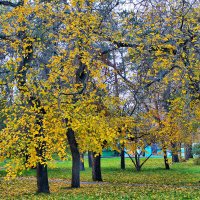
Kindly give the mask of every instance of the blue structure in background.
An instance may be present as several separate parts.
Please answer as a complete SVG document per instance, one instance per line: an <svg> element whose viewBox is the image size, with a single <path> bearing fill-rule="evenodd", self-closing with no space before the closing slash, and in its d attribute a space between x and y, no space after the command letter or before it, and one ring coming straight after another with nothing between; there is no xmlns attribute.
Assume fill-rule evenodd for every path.
<svg viewBox="0 0 200 200"><path fill-rule="evenodd" d="M161 148L155 143L150 146L147 146L145 149L145 153L143 157L147 157L151 155L152 158L159 158L163 157L163 153ZM172 157L172 153L171 150L167 150L167 155L168 157ZM184 148L181 148L181 156L184 157ZM128 157L127 153L126 156L127 157Z"/></svg>
<svg viewBox="0 0 200 200"><path fill-rule="evenodd" d="M147 146L145 149L145 154L142 154L141 157L147 157L151 155L152 158L161 158L163 157L163 153L161 148L160 148L158 144L155 143L150 146ZM113 151L108 149L104 149L102 155L102 157L113 157L121 155L118 153L120 152ZM173 156L172 155L171 150L167 150L167 155L169 158ZM184 148L181 148L181 156L184 157ZM125 157L130 157L126 154L125 152Z"/></svg>
<svg viewBox="0 0 200 200"><path fill-rule="evenodd" d="M151 158L152 157L159 158L159 157L163 157L163 153L161 148L159 148L159 146L155 144L151 145L153 146L147 146L145 149L146 153L145 151L145 157L151 156L149 155L152 154ZM171 151L167 150L167 156L169 157L173 156L171 154Z"/></svg>

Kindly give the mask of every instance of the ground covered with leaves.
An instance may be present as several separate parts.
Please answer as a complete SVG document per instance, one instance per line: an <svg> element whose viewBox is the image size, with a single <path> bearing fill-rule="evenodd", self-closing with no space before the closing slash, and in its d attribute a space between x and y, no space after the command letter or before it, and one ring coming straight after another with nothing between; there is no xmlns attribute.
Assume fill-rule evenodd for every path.
<svg viewBox="0 0 200 200"><path fill-rule="evenodd" d="M75 200L93 199L141 199L145 200L154 199L200 199L200 166L194 165L192 160L185 162L173 164L170 170L164 170L163 159L158 159L152 158L147 162L141 172L136 172L133 165L129 159L126 160L127 168L125 171L121 170L119 166L120 162L120 158L102 158L102 171L104 182L102 183L93 183L91 177L91 169L89 169L86 161L86 170L81 173L81 182L82 180L81 188L77 189L70 189L71 165L71 161L66 161L64 162L58 161L51 165L49 169L50 189L52 194L48 195L39 195L35 193L36 187L35 170L25 171L22 176L13 181L5 181L2 177L6 175L2 164L0 170L1 177L0 184L0 199L71 199Z"/></svg>

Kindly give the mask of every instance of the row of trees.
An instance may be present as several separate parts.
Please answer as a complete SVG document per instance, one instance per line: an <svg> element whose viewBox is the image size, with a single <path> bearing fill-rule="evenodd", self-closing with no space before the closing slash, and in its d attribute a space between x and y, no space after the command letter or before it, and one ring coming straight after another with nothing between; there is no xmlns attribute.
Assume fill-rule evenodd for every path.
<svg viewBox="0 0 200 200"><path fill-rule="evenodd" d="M136 156L132 160L137 170L141 169L142 165L139 161L138 147L143 150L146 145L157 142L161 144L164 154L166 168L169 168L166 152L167 148L173 149L175 155L180 142L190 146L198 128L199 114L199 0L158 1L150 0L137 1L133 3L117 0L112 1L82 0L61 0L51 1L37 0L33 1L25 0L16 2L6 1L0 1L1 16L0 21L0 58L1 121L0 156L1 160L8 159L7 170L7 177L14 177L21 171L33 167L37 167L37 174L38 192L49 192L47 169L47 162L53 159L52 155L56 153L61 159L65 158L69 148L72 156L72 187L80 187L80 156L87 151L93 152L93 180L100 180L102 176L98 176L101 152L103 148L110 147L114 150L121 151L122 158L121 163L125 168L124 157L125 148Z"/></svg>

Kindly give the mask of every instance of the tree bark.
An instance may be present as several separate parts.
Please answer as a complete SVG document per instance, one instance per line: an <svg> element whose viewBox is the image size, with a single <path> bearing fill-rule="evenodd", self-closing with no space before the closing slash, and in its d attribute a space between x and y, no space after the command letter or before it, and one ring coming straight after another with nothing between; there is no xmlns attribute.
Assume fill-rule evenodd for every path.
<svg viewBox="0 0 200 200"><path fill-rule="evenodd" d="M37 192L40 193L49 193L49 185L48 180L47 165L42 164L38 163L37 166L37 188L38 188Z"/></svg>
<svg viewBox="0 0 200 200"><path fill-rule="evenodd" d="M38 189L37 192L40 193L50 193L49 191L48 172L47 168L47 164L45 164L38 162L37 165L37 185ZM42 106L41 108L41 103L40 99L34 96L31 96L29 102L29 103L32 107L36 106L39 110L39 112L36 116L36 124L40 127L39 132L35 137L44 138L43 119L46 112ZM37 142L38 146L36 147L37 155L37 156L41 158L42 162L46 163L45 153L46 155L46 142L44 141L40 141L40 138Z"/></svg>
<svg viewBox="0 0 200 200"><path fill-rule="evenodd" d="M139 171L141 170L140 159L140 155L136 152L135 156L136 166L136 170Z"/></svg>
<svg viewBox="0 0 200 200"><path fill-rule="evenodd" d="M168 160L167 156L167 152L164 148L163 153L164 151L164 157L165 169L168 170L170 169Z"/></svg>
<svg viewBox="0 0 200 200"><path fill-rule="evenodd" d="M68 128L67 133L67 137L71 152L72 156L72 174L71 187L74 188L79 188L80 186L80 154L78 149L78 145L76 141L74 131L70 128Z"/></svg>
<svg viewBox="0 0 200 200"><path fill-rule="evenodd" d="M178 163L179 161L179 159L178 154L176 154L172 153L172 162L174 163Z"/></svg>
<svg viewBox="0 0 200 200"><path fill-rule="evenodd" d="M95 153L93 153L92 166L92 177L93 181L104 181L102 180L101 169L101 155L96 155L95 157Z"/></svg>
<svg viewBox="0 0 200 200"><path fill-rule="evenodd" d="M192 149L192 145L185 145L185 160L189 160L189 158L193 158Z"/></svg>
<svg viewBox="0 0 200 200"><path fill-rule="evenodd" d="M80 171L85 171L84 160L84 154L82 152L80 155Z"/></svg>
<svg viewBox="0 0 200 200"><path fill-rule="evenodd" d="M89 168L92 168L92 152L88 151L88 162Z"/></svg>
<svg viewBox="0 0 200 200"><path fill-rule="evenodd" d="M177 144L176 143L172 143L172 162L175 163L179 162L178 152L177 149Z"/></svg>
<svg viewBox="0 0 200 200"><path fill-rule="evenodd" d="M121 158L121 169L124 170L125 168L125 154L124 147L122 147L120 156Z"/></svg>

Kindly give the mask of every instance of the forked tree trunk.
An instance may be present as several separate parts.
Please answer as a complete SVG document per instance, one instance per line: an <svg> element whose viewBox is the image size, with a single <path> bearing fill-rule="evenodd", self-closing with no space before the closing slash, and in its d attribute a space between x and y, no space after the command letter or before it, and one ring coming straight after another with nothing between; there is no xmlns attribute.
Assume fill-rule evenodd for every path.
<svg viewBox="0 0 200 200"><path fill-rule="evenodd" d="M93 153L92 164L92 177L93 181L104 181L102 180L101 169L101 155L96 155L95 157L95 153Z"/></svg>
<svg viewBox="0 0 200 200"><path fill-rule="evenodd" d="M81 171L85 171L84 160L84 154L82 152L80 155L80 169Z"/></svg>
<svg viewBox="0 0 200 200"><path fill-rule="evenodd" d="M40 193L49 193L49 185L48 180L47 165L42 164L38 163L37 166L37 188L38 188L37 192Z"/></svg>
<svg viewBox="0 0 200 200"><path fill-rule="evenodd" d="M168 160L167 156L167 152L165 148L163 151L164 153L164 157L165 169L168 170L170 169Z"/></svg>
<svg viewBox="0 0 200 200"><path fill-rule="evenodd" d="M78 145L76 141L74 131L70 128L68 128L67 133L67 137L71 152L72 156L72 174L71 187L74 188L79 188L80 186L80 154L78 149Z"/></svg>
<svg viewBox="0 0 200 200"><path fill-rule="evenodd" d="M88 151L88 162L89 168L92 168L92 152L90 151Z"/></svg>

